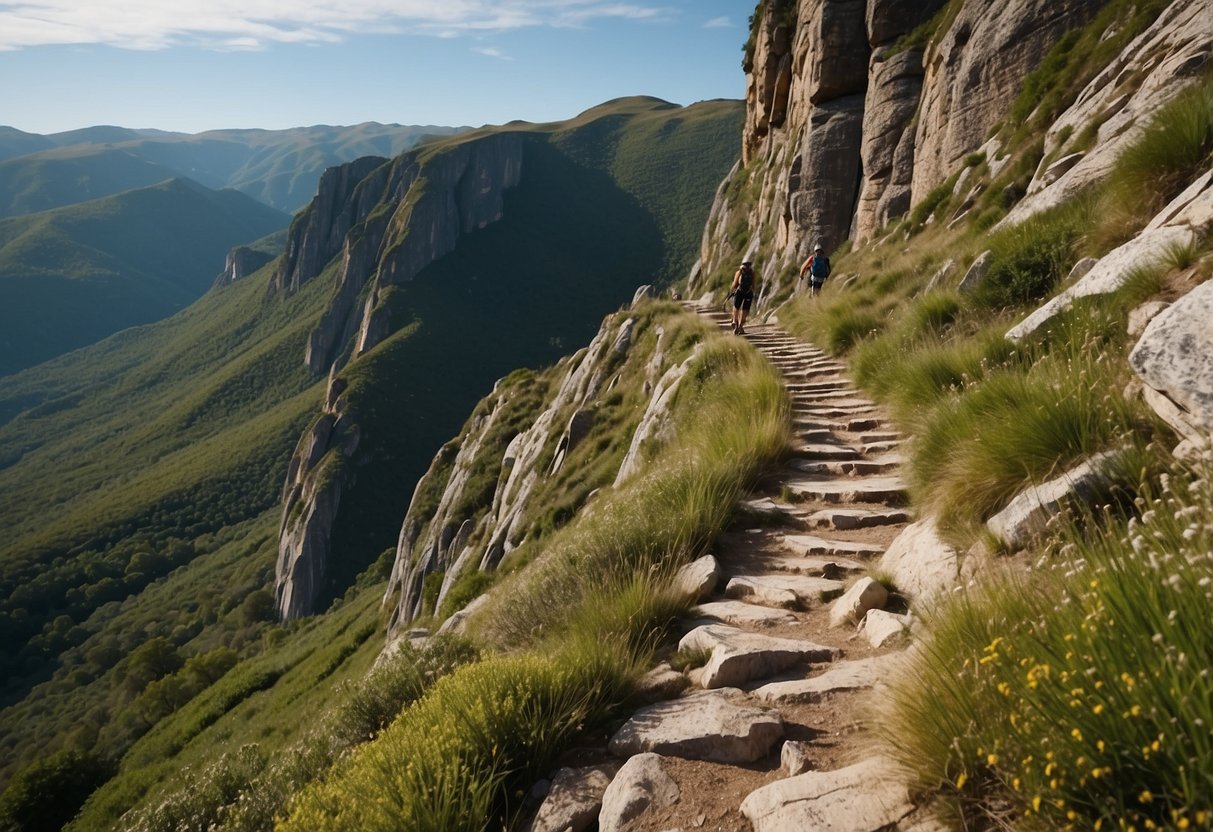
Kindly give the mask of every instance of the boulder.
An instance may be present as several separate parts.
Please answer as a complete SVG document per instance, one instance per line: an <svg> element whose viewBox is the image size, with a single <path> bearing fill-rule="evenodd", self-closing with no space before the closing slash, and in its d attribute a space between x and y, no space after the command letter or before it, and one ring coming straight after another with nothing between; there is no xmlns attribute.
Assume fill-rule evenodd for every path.
<svg viewBox="0 0 1213 832"><path fill-rule="evenodd" d="M681 694L690 683L684 674L673 670L669 664L664 662L643 675L636 685L636 694L642 701L653 702L671 699Z"/></svg>
<svg viewBox="0 0 1213 832"><path fill-rule="evenodd" d="M1163 301L1147 301L1130 312L1126 328L1128 335L1133 338L1141 338L1149 323L1159 314L1170 305Z"/></svg>
<svg viewBox="0 0 1213 832"><path fill-rule="evenodd" d="M988 273L994 254L988 250L981 253L972 263L958 286L958 291L962 294L969 294L979 289Z"/></svg>
<svg viewBox="0 0 1213 832"><path fill-rule="evenodd" d="M752 599L766 605L788 608L808 608L843 593L845 586L840 581L801 575L768 574L764 575L738 575L730 579L726 586L725 593L727 597L738 599Z"/></svg>
<svg viewBox="0 0 1213 832"><path fill-rule="evenodd" d="M1192 245L1196 238L1194 232L1188 227L1163 227L1142 233L1104 256L1084 277L1037 309L1006 333L1007 340L1018 341L1027 337L1072 305L1077 298L1114 293L1126 283L1136 269L1160 266L1164 263L1171 247Z"/></svg>
<svg viewBox="0 0 1213 832"><path fill-rule="evenodd" d="M914 620L911 615L900 615L876 609L872 609L866 614L860 626L860 630L871 645L876 648L888 646L900 641L907 637Z"/></svg>
<svg viewBox="0 0 1213 832"><path fill-rule="evenodd" d="M528 832L584 832L591 829L597 824L605 792L619 767L612 763L579 768L561 768L554 776L546 797L528 828Z"/></svg>
<svg viewBox="0 0 1213 832"><path fill-rule="evenodd" d="M889 597L887 589L880 583L869 577L865 576L856 581L844 594L832 603L829 618L831 627L857 624L871 609L882 609Z"/></svg>
<svg viewBox="0 0 1213 832"><path fill-rule="evenodd" d="M904 776L894 764L882 758L872 758L842 769L824 772L810 772L771 783L751 793L742 803L741 812L752 824L754 832L791 832L795 830L846 830L850 832L876 832L891 828L914 810Z"/></svg>
<svg viewBox="0 0 1213 832"><path fill-rule="evenodd" d="M720 567L716 558L709 553L680 568L675 577L674 582L676 589L693 600L702 600L710 597L715 590L720 578Z"/></svg>
<svg viewBox="0 0 1213 832"><path fill-rule="evenodd" d="M1107 451L1094 456L1046 483L1031 486L1014 497L1003 510L988 519L987 526L990 531L1012 549L1022 548L1046 530L1049 519L1059 513L1068 501L1076 499L1083 501L1090 501L1108 481L1105 467L1120 455L1117 451Z"/></svg>
<svg viewBox="0 0 1213 832"><path fill-rule="evenodd" d="M629 757L646 752L695 760L703 760L734 764L752 762L765 756L785 732L779 713L731 704L725 696L740 694L735 690L699 692L682 698L648 706L635 713L610 740L608 747L616 756Z"/></svg>
<svg viewBox="0 0 1213 832"><path fill-rule="evenodd" d="M663 768L661 755L653 753L643 753L632 757L620 769L603 794L601 809L598 816L598 825L600 832L620 832L630 822L651 808L665 808L679 801L681 793L677 784Z"/></svg>
<svg viewBox="0 0 1213 832"><path fill-rule="evenodd" d="M655 287L649 283L638 287L634 294L631 304L633 307L644 300L657 298L659 296Z"/></svg>
<svg viewBox="0 0 1213 832"><path fill-rule="evenodd" d="M697 672L703 688L720 688L739 685L754 679L767 677L800 663L830 661L837 657L840 651L808 641L773 637L720 624L698 626L679 641L679 651L710 650L711 657L705 666Z"/></svg>
<svg viewBox="0 0 1213 832"><path fill-rule="evenodd" d="M812 760L810 754L811 747L808 743L788 740L784 742L781 751L781 768L790 776L795 776L804 773L812 768Z"/></svg>
<svg viewBox="0 0 1213 832"><path fill-rule="evenodd" d="M1130 364L1144 383L1180 406L1190 419L1207 434L1213 431L1213 364L1210 360L1213 350L1213 282L1204 282L1152 319L1130 355Z"/></svg>
<svg viewBox="0 0 1213 832"><path fill-rule="evenodd" d="M881 558L877 569L890 576L898 591L920 601L927 601L955 587L959 580L960 559L956 550L941 538L938 527L932 516L906 527L890 545Z"/></svg>
<svg viewBox="0 0 1213 832"><path fill-rule="evenodd" d="M945 283L956 270L956 262L954 258L949 258L935 271L924 288L924 293L943 288Z"/></svg>

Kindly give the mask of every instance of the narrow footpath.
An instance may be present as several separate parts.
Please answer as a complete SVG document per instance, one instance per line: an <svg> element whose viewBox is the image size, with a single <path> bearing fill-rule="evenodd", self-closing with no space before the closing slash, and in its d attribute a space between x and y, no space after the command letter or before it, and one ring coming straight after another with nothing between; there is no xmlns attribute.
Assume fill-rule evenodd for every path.
<svg viewBox="0 0 1213 832"><path fill-rule="evenodd" d="M607 788L597 820L603 832L663 832L698 829L726 832L807 832L811 830L934 832L945 828L915 808L897 774L879 754L863 722L870 693L903 660L910 620L903 601L870 577L886 547L910 520L899 470L901 437L887 427L878 407L852 387L839 363L773 325L754 323L744 336L781 371L791 396L797 445L785 468L764 480L741 508L742 521L722 537L713 554L684 569L681 578L701 600L675 657L692 665L680 673L663 664L646 677L655 703L639 710L610 740L610 751L624 763ZM728 316L718 310L688 303L687 307L728 328Z"/></svg>

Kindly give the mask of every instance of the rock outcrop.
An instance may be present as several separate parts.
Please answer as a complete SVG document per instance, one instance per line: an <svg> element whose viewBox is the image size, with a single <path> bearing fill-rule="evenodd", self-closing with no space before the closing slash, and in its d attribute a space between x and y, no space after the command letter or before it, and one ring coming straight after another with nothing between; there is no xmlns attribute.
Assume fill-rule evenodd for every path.
<svg viewBox="0 0 1213 832"><path fill-rule="evenodd" d="M747 114L742 143L742 160L720 187L704 233L699 262L687 280L692 297L717 287L741 258L754 256L761 239L764 259L756 262L761 288L757 309L786 294L798 266L817 242L831 252L849 238L865 242L962 168L966 155L979 150L1022 86L1023 81L1062 34L1087 22L1102 4L1096 0L1021 0L1003 5L990 0L967 0L944 8L943 0L912 3L901 0L789 0L761 4L751 33L754 45L746 89ZM913 30L933 20L937 29L925 48L902 40ZM741 193L757 195L743 202Z"/></svg>
<svg viewBox="0 0 1213 832"><path fill-rule="evenodd" d="M229 251L226 257L224 269L215 279L214 286L228 285L244 278L261 268L275 258L270 253L250 248L246 246L237 246Z"/></svg>
<svg viewBox="0 0 1213 832"><path fill-rule="evenodd" d="M1213 433L1213 363L1209 360L1213 352L1213 282L1204 282L1157 315L1150 323L1130 355L1130 364L1148 388L1158 396L1164 397L1174 407L1154 406L1183 437L1200 443L1206 442Z"/></svg>

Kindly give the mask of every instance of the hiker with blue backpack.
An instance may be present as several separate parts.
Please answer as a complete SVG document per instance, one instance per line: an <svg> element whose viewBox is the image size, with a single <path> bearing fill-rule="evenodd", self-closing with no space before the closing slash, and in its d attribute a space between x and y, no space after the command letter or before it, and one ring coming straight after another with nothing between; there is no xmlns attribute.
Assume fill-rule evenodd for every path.
<svg viewBox="0 0 1213 832"><path fill-rule="evenodd" d="M824 253L822 245L818 244L814 247L814 252L802 266L799 274L802 280L808 272L809 278L809 283L813 297L818 296L826 279L830 275L831 267L829 259Z"/></svg>

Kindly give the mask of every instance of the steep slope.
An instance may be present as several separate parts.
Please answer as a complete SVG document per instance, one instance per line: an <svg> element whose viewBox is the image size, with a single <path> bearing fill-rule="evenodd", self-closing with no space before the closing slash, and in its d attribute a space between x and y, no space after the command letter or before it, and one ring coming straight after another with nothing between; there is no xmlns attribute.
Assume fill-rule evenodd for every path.
<svg viewBox="0 0 1213 832"><path fill-rule="evenodd" d="M410 148L427 136L444 136L458 132L458 128L366 123L342 127L321 125L280 130L216 130L195 134L107 127L96 127L39 137L14 131L8 135L9 158L0 168L0 215L26 213L70 204L135 188L174 176L188 177L214 189L233 188L269 206L291 213L303 207L314 193L320 176L326 168L367 155L394 156ZM154 169L165 172L154 180L146 179Z"/></svg>
<svg viewBox="0 0 1213 832"><path fill-rule="evenodd" d="M711 193L711 173L728 167L739 110L733 102L710 102L683 109L652 99L626 99L596 108L563 125L517 125L462 136L367 171L345 168L331 171L313 208L297 217L275 284L287 293L306 283L318 268L340 252L339 288L329 309L309 339L307 362L313 373L330 373L329 397L311 432L301 438L286 486L277 588L280 611L289 618L309 613L394 541L404 507L401 496L424 471L430 454L494 380L520 364L531 367L554 359L566 344L587 341L597 318L626 298L638 282L669 283L688 266L693 248L682 209ZM385 401L380 380L390 377L398 389ZM687 153L693 146L707 149L690 166ZM663 142L649 142L652 131L665 132Z"/></svg>
<svg viewBox="0 0 1213 832"><path fill-rule="evenodd" d="M226 252L236 244L252 242L286 225L287 216L233 191L215 192L188 180L172 179L153 186L65 208L0 221L0 375L6 375L100 339L119 330L163 318L197 300L223 268Z"/></svg>
<svg viewBox="0 0 1213 832"><path fill-rule="evenodd" d="M171 319L125 332L8 378L0 394L0 503L7 534L0 557L3 645L5 777L38 755L73 743L119 755L179 702L148 686L175 663L143 665L154 653L190 659L227 643L244 658L265 651L272 666L274 641L297 629L276 629L271 595L279 518L294 445L337 397L360 438L334 528L342 557L324 577L320 608L377 580L370 565L394 543L415 479L495 378L521 365L543 366L591 336L602 314L630 298L638 278L684 273L694 253L685 218L661 222L650 212L661 205L698 206L701 223L711 189L735 156L740 103L713 102L686 109L648 99L613 103L567 123L501 127L393 159L372 158L328 172L313 204L293 225L285 257L252 275L217 287ZM504 191L480 176L466 178L457 198L436 186L479 152L499 144L514 149L517 168L516 186ZM633 171L638 154L619 153L634 133L665 129L670 170L689 157L699 164L667 178L667 168ZM389 318L381 340L355 358L363 307L373 285ZM338 367L311 372L305 360L318 333L333 325L342 331L332 345ZM395 218L364 260L343 257L381 217ZM370 281L346 317L331 325L350 280ZM395 192L384 183L415 174L431 187Z"/></svg>

